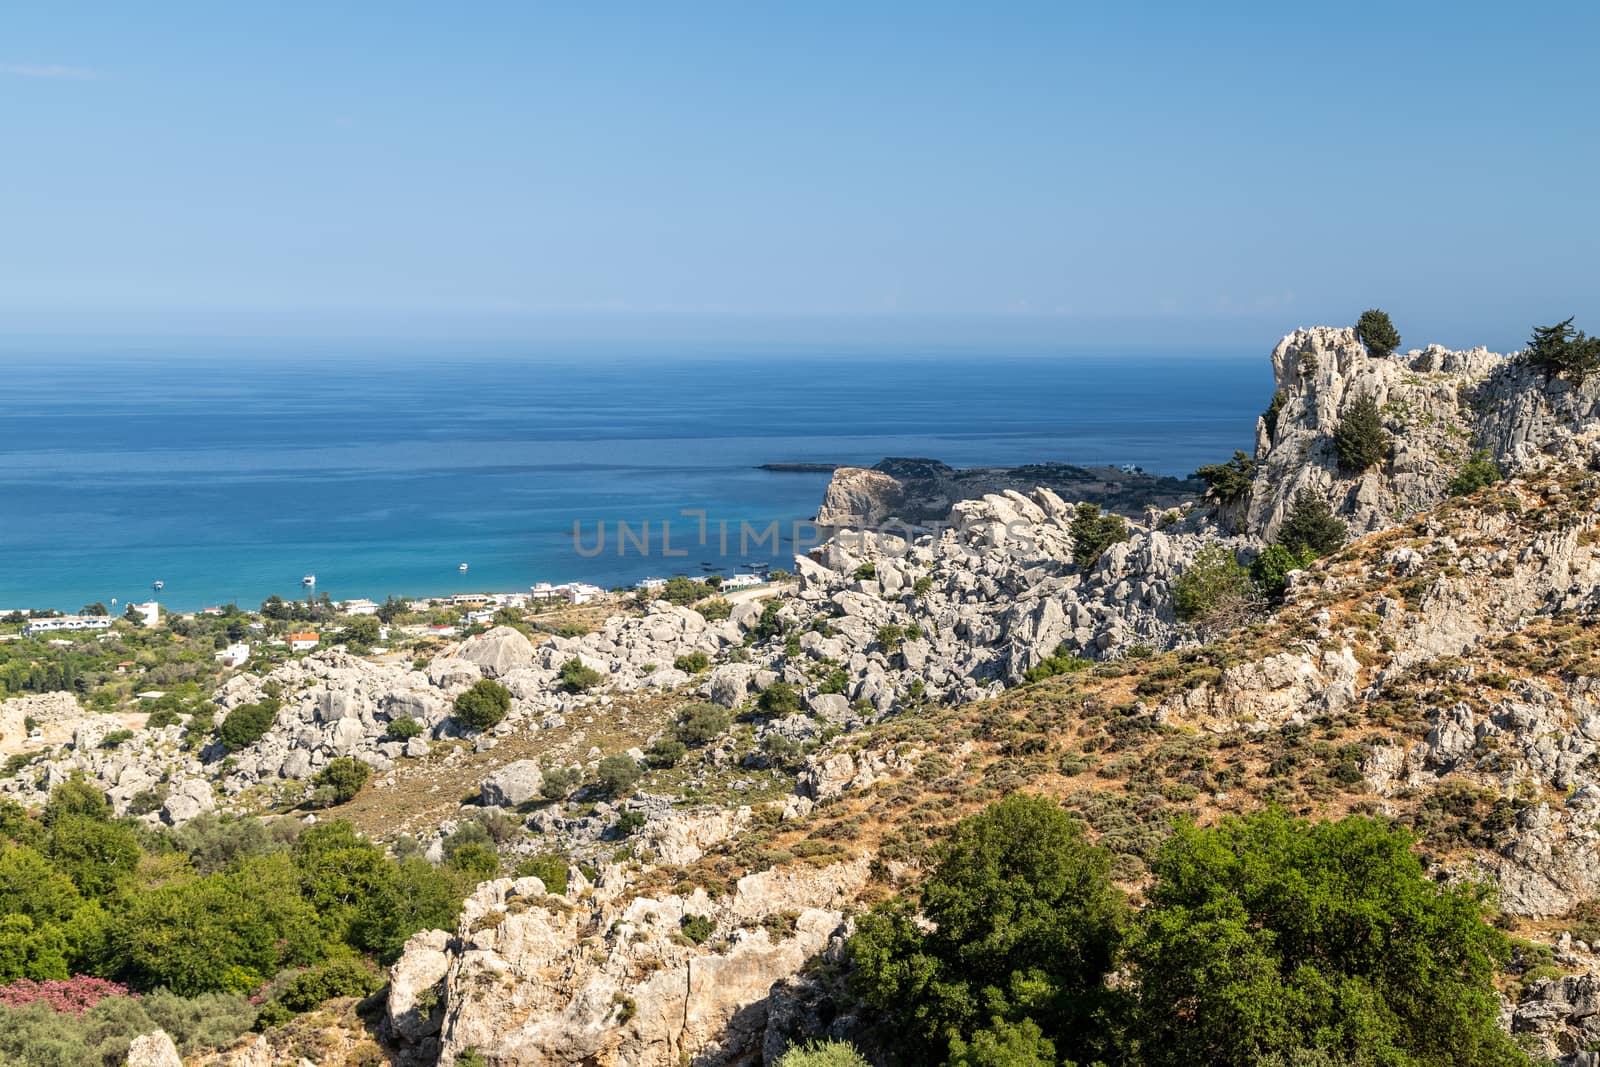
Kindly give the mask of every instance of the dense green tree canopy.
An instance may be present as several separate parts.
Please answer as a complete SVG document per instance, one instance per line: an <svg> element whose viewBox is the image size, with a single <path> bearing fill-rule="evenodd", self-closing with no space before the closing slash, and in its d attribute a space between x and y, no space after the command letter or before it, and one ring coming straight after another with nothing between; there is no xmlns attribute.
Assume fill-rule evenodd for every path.
<svg viewBox="0 0 1600 1067"><path fill-rule="evenodd" d="M1342 547L1348 538L1348 528L1333 515L1326 501L1319 495L1303 489L1296 496L1277 533L1276 542L1293 553L1309 552L1313 559L1328 555Z"/></svg>
<svg viewBox="0 0 1600 1067"><path fill-rule="evenodd" d="M1483 919L1481 895L1469 887L1445 887L1426 877L1408 834L1366 817L1310 823L1271 810L1205 830L1181 826L1159 856L1131 956L1139 1001L1140 1059L1150 1067L1252 1067L1264 1056L1317 1048L1349 1056L1356 1062L1409 1067L1484 1067L1526 1062L1496 1023L1495 966L1507 954L1507 940Z"/></svg>
<svg viewBox="0 0 1600 1067"><path fill-rule="evenodd" d="M937 867L922 891L921 912L936 928L929 932L915 922L908 902L893 903L862 918L851 946L859 990L869 1004L889 1014L906 1038L935 1060L946 1055L971 1063L969 1046L1015 1041L1021 1036L1010 1029L1033 1019L1058 1041L1067 1055L1093 1048L1087 1025L1104 1001L1103 977L1110 969L1120 940L1125 903L1109 879L1110 855L1086 841L1080 825L1046 797L1015 794L962 822L941 850Z"/></svg>
<svg viewBox="0 0 1600 1067"><path fill-rule="evenodd" d="M1547 380L1562 376L1579 386L1600 367L1600 337L1589 337L1573 327L1573 317L1551 326L1534 327L1524 357L1533 366L1543 372Z"/></svg>
<svg viewBox="0 0 1600 1067"><path fill-rule="evenodd" d="M1357 336L1367 348L1370 355L1374 357L1385 357L1396 351L1400 346L1401 338L1388 314L1380 309L1373 308L1363 312L1358 321L1356 328Z"/></svg>
<svg viewBox="0 0 1600 1067"><path fill-rule="evenodd" d="M1105 549L1128 538L1127 522L1122 516L1109 513L1102 514L1099 507L1091 503L1080 503L1075 510L1070 529L1074 545L1073 551L1074 559L1078 566L1086 570L1093 566Z"/></svg>
<svg viewBox="0 0 1600 1067"><path fill-rule="evenodd" d="M469 726L479 730L489 729L503 720L509 711L511 703L511 692L501 683L488 679L481 679L457 696L453 706L454 715Z"/></svg>
<svg viewBox="0 0 1600 1067"><path fill-rule="evenodd" d="M1335 428L1333 439L1341 470L1348 474L1361 473L1386 459L1391 446L1390 437L1383 425L1381 413L1376 400L1371 394L1363 393L1351 403Z"/></svg>

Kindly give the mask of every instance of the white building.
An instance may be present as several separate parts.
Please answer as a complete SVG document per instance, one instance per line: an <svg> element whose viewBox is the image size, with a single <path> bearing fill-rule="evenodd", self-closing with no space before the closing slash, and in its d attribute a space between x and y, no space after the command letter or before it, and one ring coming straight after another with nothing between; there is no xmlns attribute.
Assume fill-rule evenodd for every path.
<svg viewBox="0 0 1600 1067"><path fill-rule="evenodd" d="M146 627L155 626L159 620L160 614L160 607L158 602L152 601L150 602L130 604L129 611L133 613L140 625Z"/></svg>
<svg viewBox="0 0 1600 1067"><path fill-rule="evenodd" d="M29 621L24 630L26 636L34 636L48 632L108 630L114 622L110 616L89 616L67 615L57 617L33 619Z"/></svg>
<svg viewBox="0 0 1600 1067"><path fill-rule="evenodd" d="M230 645L225 649L216 653L214 657L226 667L231 668L238 668L248 661L250 654L250 645L246 643L236 643Z"/></svg>
<svg viewBox="0 0 1600 1067"><path fill-rule="evenodd" d="M540 601L564 600L573 605L588 603L604 595L605 590L597 586L580 582L572 582L553 585L547 582L542 582L530 587L530 599Z"/></svg>
<svg viewBox="0 0 1600 1067"><path fill-rule="evenodd" d="M379 605L370 599L354 599L343 601L339 606L343 614L351 616L369 616L376 615Z"/></svg>
<svg viewBox="0 0 1600 1067"><path fill-rule="evenodd" d="M461 617L460 621L463 626L470 626L478 624L489 624L494 618L497 612L493 609L482 609L468 612Z"/></svg>
<svg viewBox="0 0 1600 1067"><path fill-rule="evenodd" d="M736 574L724 578L721 584L721 589L725 591L757 586L765 583L766 579L756 574Z"/></svg>
<svg viewBox="0 0 1600 1067"><path fill-rule="evenodd" d="M320 636L313 632L288 633L286 637L290 650L296 652L307 651L317 648L320 643Z"/></svg>
<svg viewBox="0 0 1600 1067"><path fill-rule="evenodd" d="M638 581L635 585L635 589L641 591L652 591L663 588L667 585L667 580L659 577L647 577Z"/></svg>

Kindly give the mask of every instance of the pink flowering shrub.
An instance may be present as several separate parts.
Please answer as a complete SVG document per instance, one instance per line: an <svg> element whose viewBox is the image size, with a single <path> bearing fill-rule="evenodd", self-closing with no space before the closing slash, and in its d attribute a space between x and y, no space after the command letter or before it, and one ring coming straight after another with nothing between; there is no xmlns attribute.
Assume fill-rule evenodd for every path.
<svg viewBox="0 0 1600 1067"><path fill-rule="evenodd" d="M69 979L36 981L23 978L0 987L0 1007L24 1007L42 1002L57 1012L80 1014L104 999L111 997L126 997L134 995L128 987L114 981L86 976L75 976Z"/></svg>

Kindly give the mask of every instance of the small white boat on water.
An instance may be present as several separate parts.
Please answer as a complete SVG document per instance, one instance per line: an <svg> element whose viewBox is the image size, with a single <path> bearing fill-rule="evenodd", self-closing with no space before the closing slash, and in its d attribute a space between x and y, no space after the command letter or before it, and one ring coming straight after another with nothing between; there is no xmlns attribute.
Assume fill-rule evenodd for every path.
<svg viewBox="0 0 1600 1067"><path fill-rule="evenodd" d="M301 582L302 586L310 587L316 585L316 576L313 574L308 574L302 577Z"/></svg>
<svg viewBox="0 0 1600 1067"><path fill-rule="evenodd" d="M459 572L465 574L468 570L468 564L464 562L460 563L458 568Z"/></svg>
<svg viewBox="0 0 1600 1067"><path fill-rule="evenodd" d="M157 592L160 592L164 587L164 581L160 580L156 580L152 582L152 589Z"/></svg>

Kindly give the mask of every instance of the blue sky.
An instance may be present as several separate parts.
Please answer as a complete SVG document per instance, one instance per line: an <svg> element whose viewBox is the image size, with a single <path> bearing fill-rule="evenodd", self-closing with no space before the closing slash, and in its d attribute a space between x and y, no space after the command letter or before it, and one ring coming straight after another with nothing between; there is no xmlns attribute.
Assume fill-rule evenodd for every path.
<svg viewBox="0 0 1600 1067"><path fill-rule="evenodd" d="M1600 331L1596 5L808 4L63 4L7 5L0 28L0 333L79 330L536 332L552 323L604 332L654 323L831 324L838 332L961 329L1080 340L1195 335L1249 343L1311 321L1347 322L1372 302L1393 312L1409 342L1517 344L1530 324L1574 315Z"/></svg>

